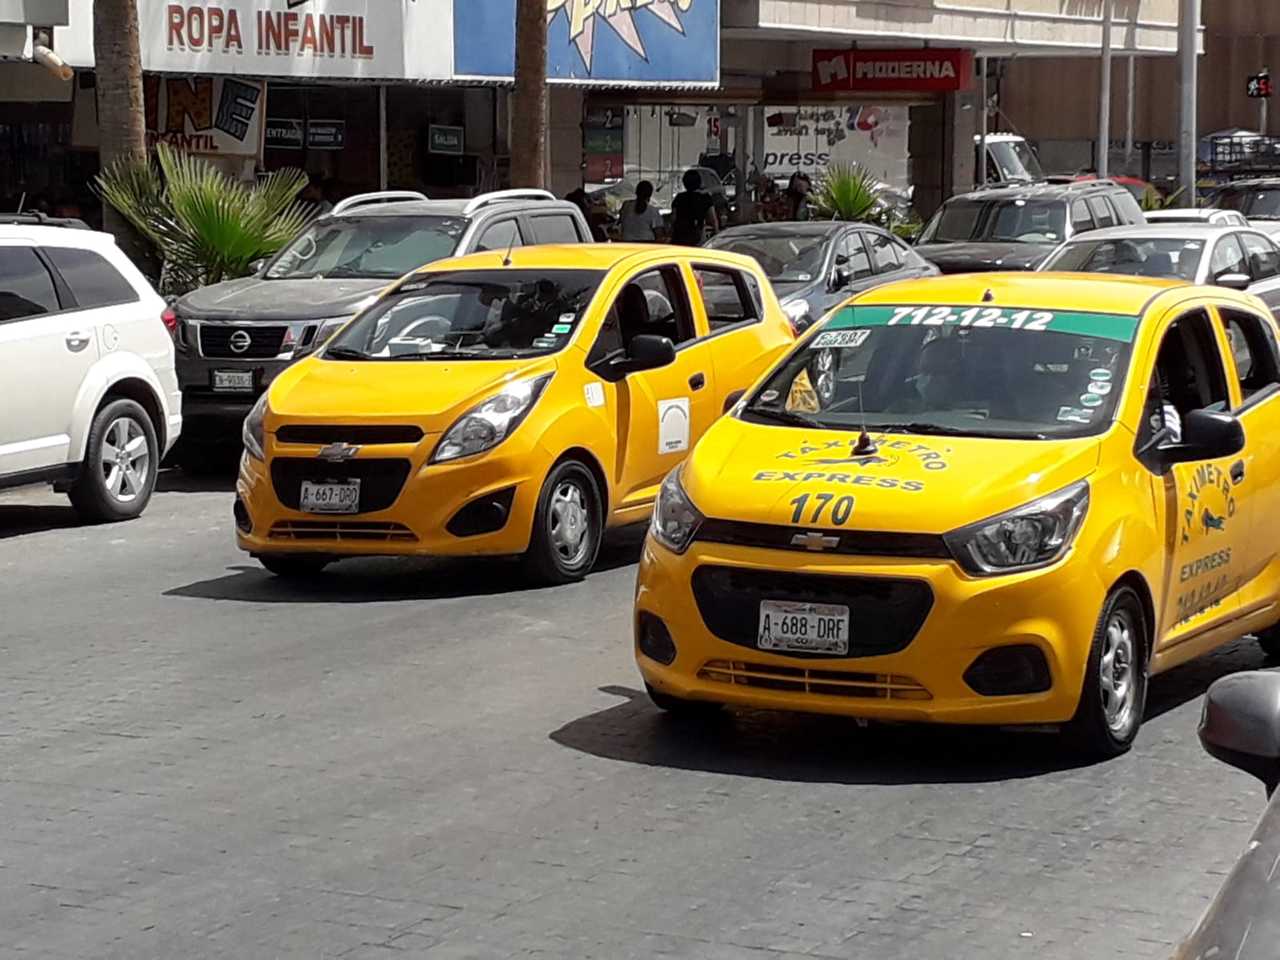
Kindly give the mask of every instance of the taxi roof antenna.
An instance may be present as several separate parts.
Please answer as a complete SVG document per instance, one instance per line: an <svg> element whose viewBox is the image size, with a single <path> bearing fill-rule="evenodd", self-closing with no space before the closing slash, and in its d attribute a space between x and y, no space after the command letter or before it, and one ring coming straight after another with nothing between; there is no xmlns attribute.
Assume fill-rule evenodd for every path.
<svg viewBox="0 0 1280 960"><path fill-rule="evenodd" d="M877 447L867 431L862 389L863 381L859 378L857 385L858 406L860 423L860 434L853 452L853 456L861 456L873 454L877 451Z"/></svg>
<svg viewBox="0 0 1280 960"><path fill-rule="evenodd" d="M511 266L511 256L517 234L515 229L513 229L507 250L502 261L502 266L507 267Z"/></svg>

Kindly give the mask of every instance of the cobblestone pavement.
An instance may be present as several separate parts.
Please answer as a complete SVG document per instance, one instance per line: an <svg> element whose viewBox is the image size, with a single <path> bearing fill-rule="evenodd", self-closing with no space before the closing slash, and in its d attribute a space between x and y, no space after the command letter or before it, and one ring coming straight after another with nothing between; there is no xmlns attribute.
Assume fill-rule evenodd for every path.
<svg viewBox="0 0 1280 960"><path fill-rule="evenodd" d="M1193 735L1202 693L1213 677L1262 663L1249 642L1155 681L1148 723L1131 755L1106 764L1072 768L1044 735L906 729L870 730L832 720L740 712L699 737L661 717L643 698L628 646L635 542L611 546L607 567L581 584L549 590L523 589L509 564L343 563L307 589L270 579L231 546L229 494L168 478L145 518L129 525L79 528L60 499L38 490L0 495L0 957L486 958L874 958L912 960L1167 957L1212 896L1264 805L1259 787L1201 753Z"/></svg>

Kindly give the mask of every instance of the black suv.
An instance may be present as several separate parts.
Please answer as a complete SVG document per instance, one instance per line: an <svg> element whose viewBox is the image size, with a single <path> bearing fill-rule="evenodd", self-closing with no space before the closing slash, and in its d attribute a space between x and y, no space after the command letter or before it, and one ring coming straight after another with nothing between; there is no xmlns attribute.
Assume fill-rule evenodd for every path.
<svg viewBox="0 0 1280 960"><path fill-rule="evenodd" d="M1098 228L1145 223L1145 215L1129 190L1109 180L1091 180L1002 185L952 197L938 210L923 229L915 250L945 273L961 273L1000 270L1033 270L1064 239Z"/></svg>
<svg viewBox="0 0 1280 960"><path fill-rule="evenodd" d="M542 190L508 190L484 194L472 199L431 201L419 193L387 192L350 197L318 219L252 276L205 287L183 297L173 306L178 379L183 393L183 460L198 462L202 446L237 443L243 418L274 377L291 363L313 352L392 281L428 262L462 254L536 244L590 242L590 229L579 208Z"/></svg>

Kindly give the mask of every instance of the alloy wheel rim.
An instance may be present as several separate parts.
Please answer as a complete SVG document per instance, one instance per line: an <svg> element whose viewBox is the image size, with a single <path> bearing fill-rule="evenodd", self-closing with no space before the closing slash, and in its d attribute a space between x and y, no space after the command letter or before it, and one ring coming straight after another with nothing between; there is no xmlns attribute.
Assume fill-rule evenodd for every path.
<svg viewBox="0 0 1280 960"><path fill-rule="evenodd" d="M1126 735L1132 723L1137 704L1138 683L1133 624L1127 611L1117 610L1111 613L1104 628L1102 653L1099 663L1099 678L1105 722L1112 734L1118 736Z"/></svg>
<svg viewBox="0 0 1280 960"><path fill-rule="evenodd" d="M567 567L575 567L583 561L590 547L590 515L586 505L586 497L581 486L571 480L564 480L557 485L552 494L549 507L549 530L551 542L561 562Z"/></svg>
<svg viewBox="0 0 1280 960"><path fill-rule="evenodd" d="M100 453L102 477L106 492L119 503L130 503L145 493L149 472L151 453L145 432L137 421L129 417L121 417L111 422L105 431Z"/></svg>

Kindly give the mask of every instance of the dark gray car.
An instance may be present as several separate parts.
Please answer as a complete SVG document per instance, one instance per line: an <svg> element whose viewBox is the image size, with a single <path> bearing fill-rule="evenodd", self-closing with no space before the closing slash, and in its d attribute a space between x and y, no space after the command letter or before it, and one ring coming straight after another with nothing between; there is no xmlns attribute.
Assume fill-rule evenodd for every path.
<svg viewBox="0 0 1280 960"><path fill-rule="evenodd" d="M726 229L709 241L706 246L754 257L765 272L794 328L799 333L850 296L870 288L897 280L937 275L937 269L888 232L870 225L833 221L755 223Z"/></svg>
<svg viewBox="0 0 1280 960"><path fill-rule="evenodd" d="M431 201L420 194L399 192L360 195L341 202L328 214L317 219L301 235L251 276L192 291L176 303L176 366L183 394L184 444L188 454L204 445L237 442L243 418L274 377L291 363L313 352L388 284L425 263L455 255L534 244L590 242L590 229L578 207L541 190L513 190L484 194L473 199Z"/></svg>

